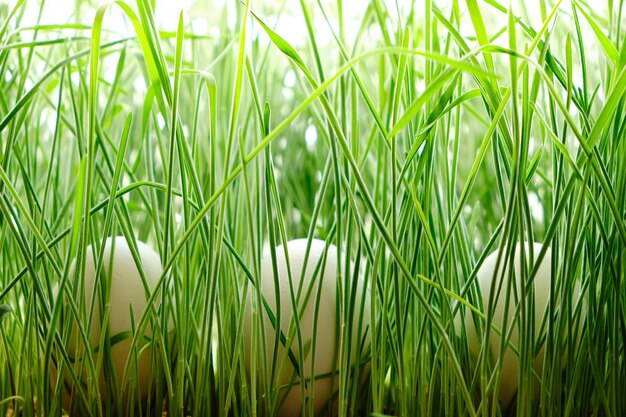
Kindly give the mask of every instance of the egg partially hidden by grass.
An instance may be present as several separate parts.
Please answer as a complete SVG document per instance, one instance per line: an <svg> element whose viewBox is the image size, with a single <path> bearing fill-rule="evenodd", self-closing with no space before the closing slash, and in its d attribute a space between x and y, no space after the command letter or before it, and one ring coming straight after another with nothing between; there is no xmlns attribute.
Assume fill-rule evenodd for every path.
<svg viewBox="0 0 626 417"><path fill-rule="evenodd" d="M519 243L515 245L513 260L515 281L510 290L508 310L505 308L510 277L510 260L507 264L506 270L502 274L502 267L505 263L506 253L503 254L497 273L496 266L498 255L497 250L487 257L477 273L477 277L483 301L482 310L486 315L494 276L497 280L495 290L498 291L498 285L502 279L502 285L495 298L495 307L493 311L493 325L503 331L510 331L516 308L521 297L521 267L523 260L521 254L521 247ZM551 249L548 248L534 278L534 340L536 344L539 339L541 327L550 298L551 274ZM501 362L501 371L499 377L499 390L498 398L501 406L508 407L511 403L517 391L520 371L520 358L509 345L504 352ZM473 315L466 311L465 318L465 328L470 352L475 357L479 354L483 340L485 322L480 318L481 333L478 337ZM492 327L489 333L489 352L491 364L495 364L500 348L501 338ZM518 317L510 337L509 342L520 351L520 318ZM534 360L534 368L537 375L541 376L543 367L545 346L543 341L543 345ZM531 273L538 255L542 249L542 243L532 243L533 260L526 269L526 278ZM531 245L525 244L524 249L524 258L530 259ZM576 286L571 302L575 303L578 297L579 290ZM457 315L455 326L460 332L460 319Z"/></svg>
<svg viewBox="0 0 626 417"><path fill-rule="evenodd" d="M84 291L85 310L88 318L91 307L91 300L95 298L91 323L82 322L85 330L89 324L88 338L95 363L99 355L103 329L100 311L101 304L107 307L108 315L108 325L112 364L118 389L122 391L124 372L133 375L132 390L135 399L147 397L150 380L153 374L150 347L146 347L147 341L136 344L137 361L135 362L135 352L131 352L133 326L137 325L146 308L148 296L154 290L162 272L160 256L143 242L137 241L136 245L146 283L149 288L147 292L128 243L122 235L114 238L107 238L103 255L100 279L96 280L96 269L92 247L88 246L86 251L84 281L74 276L75 262L71 266L70 279L76 279L72 285L78 286L83 282L85 286L76 293L80 295ZM86 361L82 360L87 353L84 347L78 347L78 335L77 326L74 322L67 349L68 354L76 360L74 367L85 375ZM105 380L105 374L101 370L99 385L102 399L109 392L110 380ZM101 303L101 280L105 280L109 294L105 298L105 303ZM122 395L125 400L129 398L130 388L127 381ZM144 334L144 339L152 337L153 332L149 323ZM126 363L130 355L130 368L126 370ZM71 387L70 380L66 376L66 387ZM68 408L68 399L64 397L64 407ZM97 284L99 288L94 297L94 288ZM70 313L66 303L65 314Z"/></svg>
<svg viewBox="0 0 626 417"><path fill-rule="evenodd" d="M275 375L272 392L260 393L267 398L278 390L277 404L279 417L295 417L301 415L302 403L306 401L305 410L309 410L312 401L315 415L319 415L334 399L339 387L338 363L340 334L337 325L340 319L338 293L338 269L342 268L336 247L319 240L312 240L306 268L304 262L307 249L307 238L287 242L292 288L296 298L300 292L297 311L293 306L288 269L283 245L275 249L277 276L275 277L272 257L269 253L262 259L260 281L262 294L286 338L293 354L291 359L280 341L276 350ZM269 375L273 365L275 341L277 333L264 306L251 301L257 297L256 287L250 286L246 305L244 327L244 341L246 356L246 365L250 375L253 354L257 377L264 375L265 361ZM364 362L365 351L369 349L370 313L369 297L363 289L363 279L359 277L356 287L355 306L351 322L352 330L351 367ZM262 329L264 339L257 333L253 352L252 341L252 329L258 322L258 315L262 316ZM301 345L295 332L294 312L298 312L301 334ZM305 395L303 399L300 385L303 378L306 382ZM300 364L300 376L297 375L292 360ZM304 360L299 359L299 345L302 346ZM350 278L355 274L351 266ZM367 372L362 368L361 376Z"/></svg>

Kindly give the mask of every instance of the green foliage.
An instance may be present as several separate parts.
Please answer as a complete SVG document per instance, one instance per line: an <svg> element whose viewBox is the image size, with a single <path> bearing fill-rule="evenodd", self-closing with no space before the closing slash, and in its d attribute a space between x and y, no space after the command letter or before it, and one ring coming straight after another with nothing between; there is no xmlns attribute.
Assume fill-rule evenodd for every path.
<svg viewBox="0 0 626 417"><path fill-rule="evenodd" d="M258 287L261 259L287 240L303 237L325 239L347 255L340 267L337 370L333 377L339 415L412 416L626 416L626 50L623 1L591 6L587 1L485 2L310 1L195 3L177 16L174 30L164 30L158 17L165 0L114 1L96 9L92 2L76 0L64 21L48 21L46 1L0 4L0 387L0 416L10 408L25 416L61 414L63 389L70 388L73 414L83 415L268 416L278 410L280 390L261 396L283 364L266 362L266 347L293 344L287 356L299 375L312 346L325 343L329 329L320 327L312 340L303 340L297 313L289 331L265 335L259 319L252 342L243 339L246 300L251 297L275 323L280 312L271 311ZM520 328L520 347L502 342L496 358L510 348L521 356L518 396L510 407L498 406L498 380L508 377L485 347L478 357L471 356L465 331L453 323L470 315L484 332L507 333L495 326L476 284L476 274L488 254L496 250L505 264L515 241L542 241L551 247L552 281L549 310L540 329L532 329L532 283L546 251L523 273L528 291L511 299ZM89 345L90 316L78 287L89 244L98 249L96 269L102 269L102 241L112 234L145 241L160 254L164 270L143 314L126 334L112 335L98 356ZM102 367L109 371L111 346L129 339L137 347L149 327L153 330L151 362L156 372L147 402L137 402L137 373L130 357L122 386L108 380L109 394L100 398L98 380ZM352 363L353 311L362 311L354 296L356 278L369 285L371 344L367 363ZM252 343L254 370L248 375L243 343ZM534 352L545 350L544 369L533 370ZM87 355L83 364L74 363L69 344ZM311 414L312 405L303 403L302 412ZM169 322L177 331L168 338Z"/></svg>
<svg viewBox="0 0 626 417"><path fill-rule="evenodd" d="M11 308L7 305L4 304L0 305L0 321L1 321L5 318L11 314Z"/></svg>

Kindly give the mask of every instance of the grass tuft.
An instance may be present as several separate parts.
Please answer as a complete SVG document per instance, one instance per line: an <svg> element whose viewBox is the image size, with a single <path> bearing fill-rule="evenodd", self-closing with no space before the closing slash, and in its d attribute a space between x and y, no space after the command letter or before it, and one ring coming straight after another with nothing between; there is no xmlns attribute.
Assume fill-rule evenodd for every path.
<svg viewBox="0 0 626 417"><path fill-rule="evenodd" d="M184 12L167 10L165 1L117 1L97 7L85 0L61 7L55 0L28 2L17 0L0 5L0 415L57 415L70 411L61 393L69 388L72 415L269 416L277 413L283 399L279 389L267 390L288 361L300 375L306 357L334 331L340 346L332 379L336 402L325 407L323 415L360 416L626 416L626 55L624 1L590 4L586 0L525 2L477 1L335 1L190 3ZM289 331L265 332L261 319L254 325L252 341L244 338L246 299L262 307L275 326L284 310L271 311L260 290L261 261L291 238L323 239L349 256L339 258L337 323L320 324L307 341L296 309ZM88 246L95 248L96 270L103 270L103 240L116 234L143 241L159 253L164 271L127 334L101 336L102 355L96 355L88 339L95 307L88 310L76 284L83 278ZM516 326L494 326L495 299L480 293L476 275L492 251L502 267L510 263L513 249L519 241L544 242L541 252L522 251L524 292L497 300L511 305ZM499 380L509 378L498 360L507 351L517 352L520 363L517 394L510 405L498 404ZM149 327L154 374L148 401L137 401L137 358ZM132 346L121 387L109 377L107 395L99 396L99 374L112 375L111 347L130 338ZM534 327L535 281L543 260L551 264L549 303L539 329ZM480 328L481 352L473 355L463 323L466 317ZM287 358L267 360L266 350L291 343ZM357 280L366 282L369 310L357 296ZM364 322L370 322L368 347L355 335ZM351 353L357 348L367 352L367 363L354 363ZM502 336L496 350L485 343L493 332ZM74 344L87 361L74 361L68 345ZM532 364L542 348L546 356L540 372ZM302 404L301 414L313 414L311 402ZM246 342L259 354L246 358ZM304 395L307 383L290 386ZM292 290L291 303L303 295Z"/></svg>

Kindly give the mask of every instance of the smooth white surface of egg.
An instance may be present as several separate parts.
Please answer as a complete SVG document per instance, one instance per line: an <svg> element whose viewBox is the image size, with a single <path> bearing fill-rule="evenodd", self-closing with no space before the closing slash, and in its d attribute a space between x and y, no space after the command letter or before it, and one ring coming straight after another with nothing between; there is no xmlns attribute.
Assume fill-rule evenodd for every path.
<svg viewBox="0 0 626 417"><path fill-rule="evenodd" d="M339 342L337 324L339 320L337 293L337 276L340 262L335 245L329 245L324 265L322 260L326 245L324 241L312 239L308 262L301 282L301 278L306 253L307 239L296 239L288 242L289 266L293 282L294 294L298 294L298 285L302 286L302 296L299 303L300 319L303 346L310 344L314 333L314 323L317 322L315 346L311 346L302 366L301 373L309 381L305 393L308 401L313 401L315 416L328 405L330 398L338 388L339 379L336 374L331 382L331 377L318 378L311 382L312 377L330 373L338 370ZM256 315L262 315L265 337L268 369L271 370L274 344L276 333L264 308L255 304L253 309L252 297L256 297L256 289L250 285L246 308L244 327L244 342L246 353L246 365L250 373L252 327L257 319ZM281 310L280 315L280 327L287 338L294 314L286 259L283 246L277 246L276 251L276 258ZM366 337L365 346L369 346L370 318L369 296L363 290L363 280L361 276L357 285L356 305L364 304L360 334L357 334L359 311L354 311L354 321L353 345L360 344L362 337ZM275 282L271 255L267 254L261 261L261 291L273 313L276 314L277 301L275 293ZM302 402L301 388L297 381L287 393L285 389L281 390L278 396L278 403L287 395L278 411L278 417L295 417L300 415ZM274 382L275 387L289 384L294 375L295 369L287 356L283 345L279 344L277 351L277 369L284 360L285 366ZM295 334L290 349L298 358L298 340ZM257 374L261 373L263 367L261 354L256 354ZM352 350L352 364L362 361L355 346ZM313 281L314 282L309 298L304 305L303 298ZM314 372L311 372L311 362L313 350L315 355ZM315 320L316 302L319 306L318 316ZM315 300L319 291L320 299Z"/></svg>
<svg viewBox="0 0 626 417"><path fill-rule="evenodd" d="M132 330L132 321L137 325L146 308L148 295L126 239L122 235L114 238L107 238L102 261L102 279L107 279L110 296L108 302L109 320L109 338L113 340L116 336ZM155 288L162 271L159 255L143 242L137 241L136 245L148 286L151 291ZM138 343L136 347L138 356L136 373L131 367L127 372L136 375L134 390L139 386L141 399L146 399L151 373L151 348L143 349L144 344ZM122 385L127 359L131 353L132 339L129 335L111 346L112 363L115 371L118 388L122 390ZM86 311L89 312L96 282L96 272L93 249L88 245L85 260L84 289ZM93 350L98 349L102 334L99 296L96 296L88 338ZM76 355L77 330L75 324L67 348L70 356ZM107 389L102 371L100 377L100 392L102 397ZM152 337L152 332L148 324L144 337ZM71 266L70 279L74 277L75 262ZM98 354L94 353L94 361ZM64 401L66 408L68 401ZM127 384L125 392L129 389ZM86 327L88 323L82 323ZM131 320L131 309L133 316Z"/></svg>
<svg viewBox="0 0 626 417"><path fill-rule="evenodd" d="M515 289L511 288L518 295L510 294L508 310L505 310L506 297L509 280L510 262L502 275L502 269L507 254L503 254L499 269L495 276L499 280L503 277L502 286L496 300L495 308L493 314L493 324L504 332L510 330L516 305L521 296L521 246L518 242L515 247L513 260L515 281ZM551 249L548 248L534 279L534 338L537 342L542 322L550 299L551 267ZM518 386L520 367L520 359L509 346L505 351L503 356L499 384L499 393L498 398L501 405L507 407L515 396ZM477 273L477 277L483 301L482 311L486 314L497 261L498 254L496 250L487 257ZM471 314L466 310L465 319L465 325L470 351L474 356L478 356L483 340L482 336L478 338L476 328ZM501 338L492 328L489 334L489 346L492 364L495 364L500 347ZM518 349L520 348L519 319L517 319L509 341ZM538 375L542 373L545 343L534 360L534 368ZM527 275L531 272L542 246L540 243L532 243L533 262L527 269ZM530 246L526 242L524 255L526 259L530 259ZM457 315L455 326L460 331L460 319ZM578 288L572 300L577 300ZM506 312L506 323L503 321Z"/></svg>

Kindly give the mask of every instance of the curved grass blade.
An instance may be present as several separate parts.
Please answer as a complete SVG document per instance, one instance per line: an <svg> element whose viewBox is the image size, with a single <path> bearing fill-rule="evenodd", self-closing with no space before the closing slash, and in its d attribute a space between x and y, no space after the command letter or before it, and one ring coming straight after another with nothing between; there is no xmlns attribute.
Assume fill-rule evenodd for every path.
<svg viewBox="0 0 626 417"><path fill-rule="evenodd" d="M8 305L2 304L0 306L0 322L11 314L11 309Z"/></svg>

